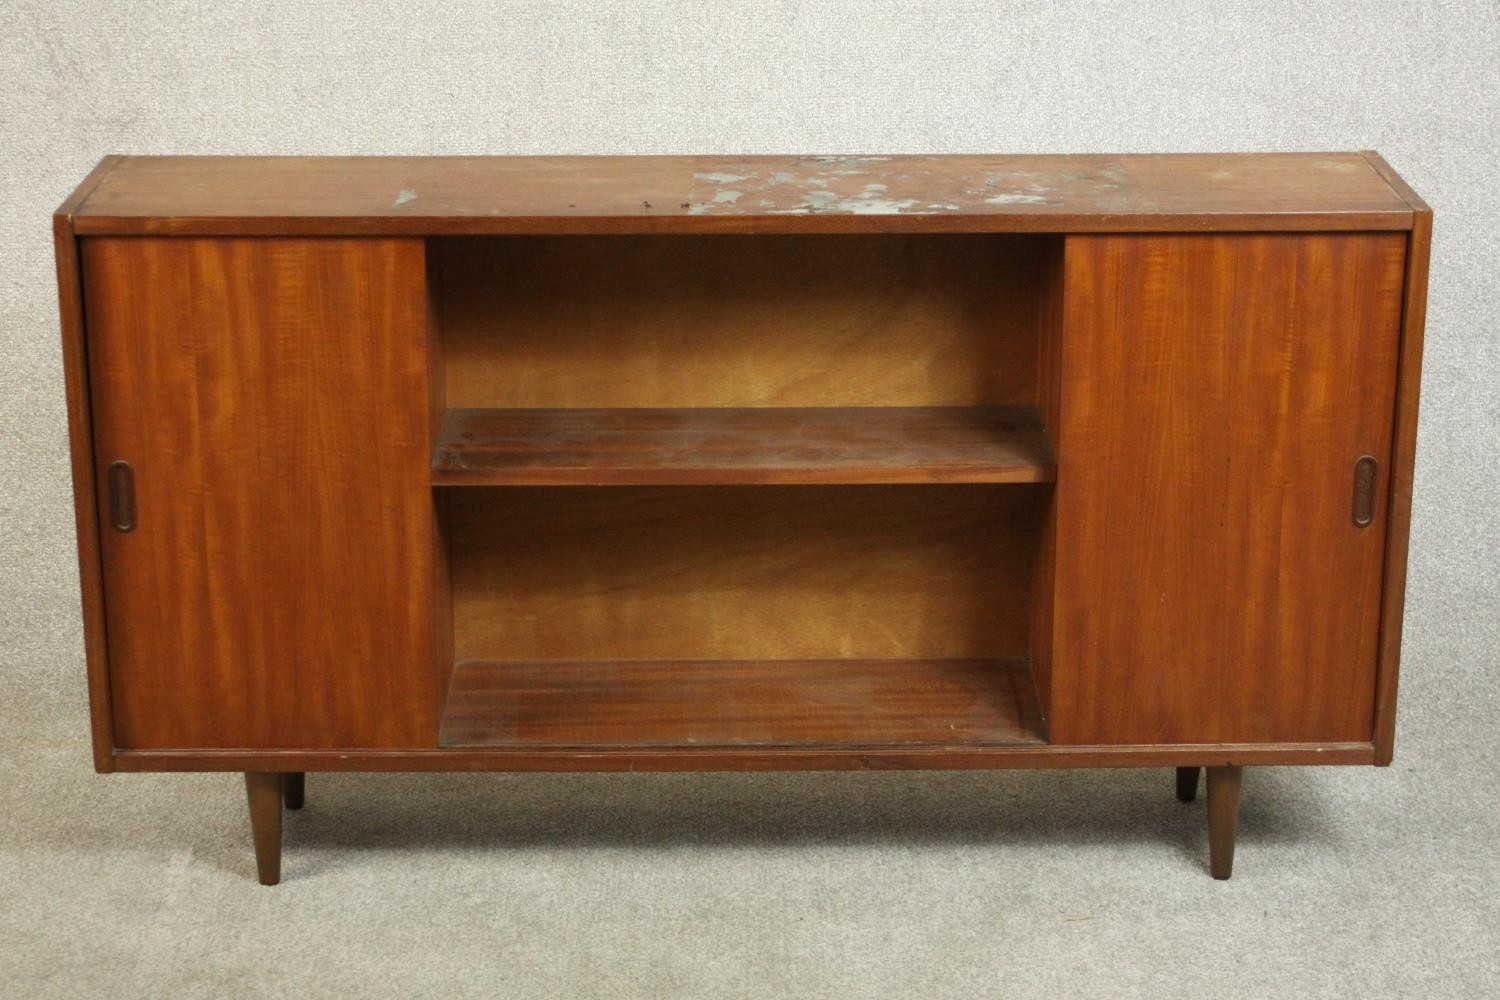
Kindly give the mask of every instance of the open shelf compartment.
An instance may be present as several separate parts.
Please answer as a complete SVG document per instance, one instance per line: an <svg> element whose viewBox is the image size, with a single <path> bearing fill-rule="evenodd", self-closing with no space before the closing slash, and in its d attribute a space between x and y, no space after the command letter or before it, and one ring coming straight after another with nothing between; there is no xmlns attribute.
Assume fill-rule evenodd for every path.
<svg viewBox="0 0 1500 1000"><path fill-rule="evenodd" d="M443 746L633 748L667 746L719 747L1034 746L1046 742L1030 672L1022 660L774 660L770 661L462 662L456 666L442 723L441 742Z"/></svg>
<svg viewBox="0 0 1500 1000"><path fill-rule="evenodd" d="M443 421L433 460L433 483L443 485L702 485L742 483L814 484L1029 483L1052 481L1056 467L1036 410L1028 407L809 407L805 408L724 408L474 409L449 411Z"/></svg>
<svg viewBox="0 0 1500 1000"><path fill-rule="evenodd" d="M446 665L439 744L446 747L635 749L708 746L766 749L1044 746L1049 690L1046 610L1051 596L1049 514L1058 464L1053 445L1063 241L1051 235L883 234L797 237L458 237L429 240L431 459L446 588L438 661Z"/></svg>
<svg viewBox="0 0 1500 1000"><path fill-rule="evenodd" d="M1044 714L1027 657L1034 567L1049 485L962 484L938 487L919 485L480 487L442 491L451 554L453 645L439 745L525 748L1031 746L1045 742Z"/></svg>

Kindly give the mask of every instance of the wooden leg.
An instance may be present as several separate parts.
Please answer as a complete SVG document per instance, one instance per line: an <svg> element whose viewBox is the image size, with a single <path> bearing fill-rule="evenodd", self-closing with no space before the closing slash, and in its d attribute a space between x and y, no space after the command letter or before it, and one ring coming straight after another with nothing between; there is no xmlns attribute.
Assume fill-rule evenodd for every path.
<svg viewBox="0 0 1500 1000"><path fill-rule="evenodd" d="M1230 878L1233 866L1242 770L1240 766L1207 767L1207 780L1209 825L1210 871L1215 879L1225 880Z"/></svg>
<svg viewBox="0 0 1500 1000"><path fill-rule="evenodd" d="M1177 767L1176 772L1176 796L1180 802L1192 802L1196 799L1200 768L1196 767Z"/></svg>
<svg viewBox="0 0 1500 1000"><path fill-rule="evenodd" d="M282 774L270 772L245 772L245 778L259 882L264 885L276 885L280 879L282 835Z"/></svg>
<svg viewBox="0 0 1500 1000"><path fill-rule="evenodd" d="M291 810L297 810L303 807L305 799L305 772L288 772L282 775L283 796L285 808Z"/></svg>

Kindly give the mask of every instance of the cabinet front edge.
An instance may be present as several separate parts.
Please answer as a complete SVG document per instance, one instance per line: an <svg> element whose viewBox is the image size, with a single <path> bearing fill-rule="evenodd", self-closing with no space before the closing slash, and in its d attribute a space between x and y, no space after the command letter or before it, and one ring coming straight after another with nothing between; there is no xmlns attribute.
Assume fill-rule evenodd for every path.
<svg viewBox="0 0 1500 1000"><path fill-rule="evenodd" d="M116 750L115 769L128 772L179 771L644 771L854 770L967 769L1261 765L1374 764L1376 751L1371 743L1335 743L1327 744L1287 744L1027 747L825 748L641 748L637 749L561 748L524 750L465 748L415 750Z"/></svg>
<svg viewBox="0 0 1500 1000"><path fill-rule="evenodd" d="M478 235L698 235L1015 233L1020 234L1118 233L1357 232L1411 230L1413 212L1402 211L1236 214L1185 213L1116 215L1090 214L939 215L935 214L831 214L792 216L574 216L552 215L508 216L128 216L80 215L75 219L76 231L84 236L412 236L425 237Z"/></svg>

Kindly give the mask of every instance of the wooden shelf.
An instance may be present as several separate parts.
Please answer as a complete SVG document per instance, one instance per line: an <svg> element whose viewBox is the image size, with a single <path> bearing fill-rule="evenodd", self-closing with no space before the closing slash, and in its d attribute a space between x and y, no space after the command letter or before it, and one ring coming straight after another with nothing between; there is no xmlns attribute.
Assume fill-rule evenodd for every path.
<svg viewBox="0 0 1500 1000"><path fill-rule="evenodd" d="M442 746L527 747L765 747L1040 746L1046 743L1029 670L1023 660L905 660L826 660L623 662L460 662L454 670L440 737Z"/></svg>
<svg viewBox="0 0 1500 1000"><path fill-rule="evenodd" d="M858 408L586 409L468 409L447 412L434 453L432 480L435 485L653 485L782 484L1036 483L1055 479L1055 461L1036 411L1025 407L862 407Z"/></svg>

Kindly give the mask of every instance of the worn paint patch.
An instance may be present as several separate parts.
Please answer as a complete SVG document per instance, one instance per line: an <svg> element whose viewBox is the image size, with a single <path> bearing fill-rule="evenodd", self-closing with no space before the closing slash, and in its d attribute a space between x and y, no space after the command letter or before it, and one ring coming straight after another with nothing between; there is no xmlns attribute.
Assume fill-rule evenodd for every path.
<svg viewBox="0 0 1500 1000"><path fill-rule="evenodd" d="M917 202L913 199L896 200L873 198L860 198L858 199L846 199L835 206L835 210L844 211L859 215L872 214L899 214L913 207Z"/></svg>
<svg viewBox="0 0 1500 1000"><path fill-rule="evenodd" d="M900 214L911 209L918 203L913 199L894 200L871 197L843 198L832 192L815 191L809 192L805 203L790 209L776 211L770 214L805 214L842 213L860 215L889 215ZM825 196L814 199L813 195Z"/></svg>
<svg viewBox="0 0 1500 1000"><path fill-rule="evenodd" d="M399 208L417 198L417 191L410 189L402 189L398 193L391 204L392 209Z"/></svg>
<svg viewBox="0 0 1500 1000"><path fill-rule="evenodd" d="M1033 170L991 170L967 177L961 191L956 189L948 199L928 200L921 197L922 178L899 168L890 156L808 156L773 170L750 164L726 164L722 170L692 174L697 187L693 200L680 205L685 214L696 216L745 212L766 215L852 214L863 215L932 214L961 213L980 204L992 206L1052 204L1078 183L1106 192L1120 187L1117 171L1108 167L1068 172Z"/></svg>
<svg viewBox="0 0 1500 1000"><path fill-rule="evenodd" d="M891 161L892 157L860 156L815 156L802 158L799 163L813 171L814 175L806 181L810 184L827 183L826 178L831 177L836 178L849 177L872 173L875 166Z"/></svg>
<svg viewBox="0 0 1500 1000"><path fill-rule="evenodd" d="M885 156L859 156L821 155L802 158L802 162L823 165L852 166L866 166L890 161L893 157Z"/></svg>
<svg viewBox="0 0 1500 1000"><path fill-rule="evenodd" d="M899 201L892 201L888 198L854 198L838 202L837 207L844 211L850 211L857 216L896 216L916 204L916 198L904 198Z"/></svg>

